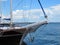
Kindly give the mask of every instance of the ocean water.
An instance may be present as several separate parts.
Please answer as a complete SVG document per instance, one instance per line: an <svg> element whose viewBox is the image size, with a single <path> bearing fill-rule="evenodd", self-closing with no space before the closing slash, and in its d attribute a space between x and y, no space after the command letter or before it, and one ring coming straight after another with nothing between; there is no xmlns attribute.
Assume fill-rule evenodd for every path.
<svg viewBox="0 0 60 45"><path fill-rule="evenodd" d="M50 24L44 25L38 28L36 31L27 35L24 40L27 45L60 45L60 23L49 23ZM32 40L29 39L33 38ZM33 38L34 37L34 38Z"/></svg>

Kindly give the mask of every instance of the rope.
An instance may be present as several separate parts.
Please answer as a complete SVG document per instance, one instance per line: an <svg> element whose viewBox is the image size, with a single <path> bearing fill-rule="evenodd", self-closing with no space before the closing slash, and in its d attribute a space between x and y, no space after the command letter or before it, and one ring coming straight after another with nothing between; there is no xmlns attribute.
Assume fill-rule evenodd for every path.
<svg viewBox="0 0 60 45"><path fill-rule="evenodd" d="M29 35L30 40L29 38L30 43L31 42L34 42L35 37L31 35L33 35L31 32ZM34 32L33 31L33 33L34 33Z"/></svg>

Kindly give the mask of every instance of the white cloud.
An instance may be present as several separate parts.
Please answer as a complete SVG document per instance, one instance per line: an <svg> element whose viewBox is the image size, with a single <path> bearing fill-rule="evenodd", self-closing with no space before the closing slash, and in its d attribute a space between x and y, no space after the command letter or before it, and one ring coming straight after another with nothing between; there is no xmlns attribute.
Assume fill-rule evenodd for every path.
<svg viewBox="0 0 60 45"><path fill-rule="evenodd" d="M39 18L39 16L37 16L37 11L35 10L23 10L25 11L21 10L15 10L17 11L13 11L13 18L19 19L26 18L33 18L31 19ZM39 13L39 10L38 11Z"/></svg>
<svg viewBox="0 0 60 45"><path fill-rule="evenodd" d="M52 13L49 17L49 20L52 22L60 22L59 18L60 20L60 4L57 5L53 6L52 6L49 8Z"/></svg>
<svg viewBox="0 0 60 45"><path fill-rule="evenodd" d="M44 15L41 9L33 9L29 10L26 10L22 11L24 10L19 10L13 11L13 16L14 22L16 18L17 20L20 19L18 20L23 20L23 18L29 21L40 21L40 18L41 20L44 16ZM60 18L60 4L58 5L52 6L48 8L46 8L44 9L48 17L49 22L60 22L59 20ZM10 17L8 16L2 16L5 17Z"/></svg>
<svg viewBox="0 0 60 45"><path fill-rule="evenodd" d="M53 11L55 15L58 14L60 14L60 4L55 6L50 7L52 11Z"/></svg>
<svg viewBox="0 0 60 45"><path fill-rule="evenodd" d="M41 17L44 17L44 15L41 9L32 9L30 10L26 10L22 11L24 10L19 10L13 11L13 19L23 19L23 18L34 21L40 21L40 18L44 19ZM49 9L45 9L47 16L48 14L51 15L52 13L53 12Z"/></svg>
<svg viewBox="0 0 60 45"><path fill-rule="evenodd" d="M23 10L25 11L21 10L17 10L13 12L13 18L22 19L23 18L27 18L29 20L34 20L32 21L37 20L37 21L41 19L40 18L44 17L44 15L41 9L32 9L30 10ZM57 19L60 19L60 4L58 5L52 6L48 8L46 8L44 9L48 17L48 20L52 22L57 21L58 23L59 20Z"/></svg>

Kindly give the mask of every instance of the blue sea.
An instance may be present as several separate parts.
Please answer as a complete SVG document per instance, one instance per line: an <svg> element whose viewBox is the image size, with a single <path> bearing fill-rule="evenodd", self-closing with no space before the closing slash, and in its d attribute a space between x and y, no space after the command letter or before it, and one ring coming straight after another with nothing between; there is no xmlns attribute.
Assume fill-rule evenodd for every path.
<svg viewBox="0 0 60 45"><path fill-rule="evenodd" d="M27 45L60 45L60 23L49 23L46 25L44 25L38 28L35 32L31 33L30 33L26 36L24 40ZM33 40L30 40L31 39Z"/></svg>

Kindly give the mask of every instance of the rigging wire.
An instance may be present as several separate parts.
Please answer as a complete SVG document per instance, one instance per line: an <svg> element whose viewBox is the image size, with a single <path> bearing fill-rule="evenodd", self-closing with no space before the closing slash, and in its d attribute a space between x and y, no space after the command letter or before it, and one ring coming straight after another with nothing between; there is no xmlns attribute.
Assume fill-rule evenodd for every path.
<svg viewBox="0 0 60 45"><path fill-rule="evenodd" d="M19 0L18 4L14 7L16 8L13 8L13 10L18 8L19 5L20 7L20 5L23 1L24 0ZM21 11L23 12L22 17L23 15L23 19L24 17L24 10ZM23 5L22 4L22 8L23 9ZM22 20L25 21L25 20L26 19Z"/></svg>
<svg viewBox="0 0 60 45"><path fill-rule="evenodd" d="M31 10L32 2L34 0L31 0L30 3L28 15L28 18L31 14ZM30 18L29 17L29 19L30 19Z"/></svg>
<svg viewBox="0 0 60 45"><path fill-rule="evenodd" d="M36 32L32 32L31 34L30 32L28 39L30 42L34 42L35 38L33 34L34 33Z"/></svg>
<svg viewBox="0 0 60 45"><path fill-rule="evenodd" d="M1 24L2 16L2 1L0 0L0 22Z"/></svg>
<svg viewBox="0 0 60 45"><path fill-rule="evenodd" d="M38 0L39 3L43 12L46 19L47 19L47 16L44 10L40 1ZM29 34L30 38L30 42L33 42L35 38L34 35L32 38L32 34ZM45 26L44 24L43 30L44 30L47 24ZM31 9L31 4L30 7Z"/></svg>
<svg viewBox="0 0 60 45"><path fill-rule="evenodd" d="M36 34L37 31L34 32L28 34L29 37L27 38L31 43L34 42L34 41L38 34L39 37L40 33ZM44 31L42 30L46 30L45 29L47 25L48 24L46 24L42 26L42 28L36 30L41 30L38 32Z"/></svg>
<svg viewBox="0 0 60 45"><path fill-rule="evenodd" d="M14 9L18 9L17 8L23 1L24 0L20 0Z"/></svg>
<svg viewBox="0 0 60 45"><path fill-rule="evenodd" d="M46 14L40 1L41 0L38 0L39 3L43 12L46 19L47 19L47 15Z"/></svg>
<svg viewBox="0 0 60 45"><path fill-rule="evenodd" d="M32 42L34 41L34 36L32 36L32 33L30 33L28 39L31 43ZM31 8L32 0L30 0L30 4L29 8L28 17L32 14L30 12ZM27 4L26 2L25 4ZM23 14L24 14L24 13L23 12ZM27 28L27 30L28 30L28 29Z"/></svg>
<svg viewBox="0 0 60 45"><path fill-rule="evenodd" d="M23 16L23 22L25 22L25 10L24 10L24 7L26 5L26 2L24 2L24 4L22 5L22 9L23 9L23 15L22 16ZM24 4L25 4L25 5Z"/></svg>

